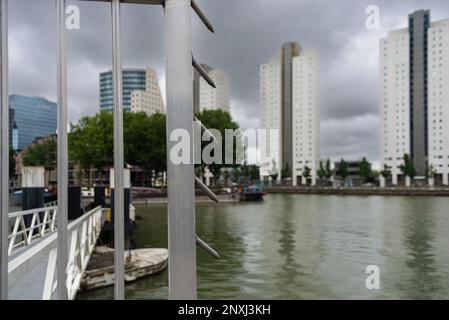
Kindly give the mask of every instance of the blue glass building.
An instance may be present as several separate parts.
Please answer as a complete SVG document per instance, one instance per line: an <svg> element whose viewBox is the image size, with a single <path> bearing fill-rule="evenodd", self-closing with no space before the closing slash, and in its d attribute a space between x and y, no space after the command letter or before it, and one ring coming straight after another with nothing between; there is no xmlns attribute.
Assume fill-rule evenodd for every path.
<svg viewBox="0 0 449 320"><path fill-rule="evenodd" d="M146 89L146 71L142 69L124 69L123 72L123 106L124 110L131 111L131 93L136 90L145 91ZM113 111L113 76L112 71L108 71L100 74L100 110L106 110Z"/></svg>
<svg viewBox="0 0 449 320"><path fill-rule="evenodd" d="M10 141L15 149L22 150L33 142L35 138L45 136L56 133L57 125L57 104L49 101L45 98L16 95L11 95L9 104L11 113L14 119L10 119L10 123L13 124L10 128Z"/></svg>

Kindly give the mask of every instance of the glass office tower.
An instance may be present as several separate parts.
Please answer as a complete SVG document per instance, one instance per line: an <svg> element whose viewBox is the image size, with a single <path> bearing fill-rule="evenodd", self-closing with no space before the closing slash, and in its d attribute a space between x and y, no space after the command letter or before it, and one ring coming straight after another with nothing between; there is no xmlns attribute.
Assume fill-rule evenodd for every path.
<svg viewBox="0 0 449 320"><path fill-rule="evenodd" d="M9 105L12 116L10 119L10 142L16 150L22 150L33 142L38 137L42 137L56 133L57 125L57 104L40 97L32 97L17 95L11 95Z"/></svg>
<svg viewBox="0 0 449 320"><path fill-rule="evenodd" d="M124 110L131 111L131 93L136 90L141 91L146 91L146 71L143 69L124 69L123 72L123 106ZM113 76L112 71L108 71L100 74L100 110L104 110L113 111Z"/></svg>

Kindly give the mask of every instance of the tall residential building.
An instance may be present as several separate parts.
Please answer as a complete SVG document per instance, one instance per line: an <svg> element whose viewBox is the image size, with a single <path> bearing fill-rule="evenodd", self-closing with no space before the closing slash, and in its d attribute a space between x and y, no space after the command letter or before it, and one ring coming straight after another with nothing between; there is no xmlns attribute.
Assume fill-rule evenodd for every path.
<svg viewBox="0 0 449 320"><path fill-rule="evenodd" d="M230 113L230 83L228 75L222 70L213 68L203 63L202 67L206 70L216 86L216 88L211 87L202 77L201 78L196 70L194 73L194 79L193 83L194 89L194 112L196 113L205 110L222 110Z"/></svg>
<svg viewBox="0 0 449 320"><path fill-rule="evenodd" d="M165 112L165 110L160 89L155 71L151 69L123 69L123 108L127 111L144 112L150 115L156 112ZM100 109L111 111L113 110L113 75L111 70L100 74Z"/></svg>
<svg viewBox="0 0 449 320"><path fill-rule="evenodd" d="M409 15L408 28L392 31L380 43L380 106L381 124L381 166L386 165L391 168L392 176L392 184L396 185L404 178L400 169L405 154L409 154L412 160L417 173L417 178L424 178L431 167L436 171L437 180L447 185L449 181L449 47L449 20L431 22L430 11L420 10Z"/></svg>
<svg viewBox="0 0 449 320"><path fill-rule="evenodd" d="M282 48L281 59L273 59L267 64L262 65L260 69L261 104L261 129L266 129L267 135L260 140L262 159L270 155L261 165L260 173L263 178L277 172L279 180L284 169L288 168L293 184L310 184L315 185L316 181L317 166L320 156L320 78L319 55L316 50L302 49L298 43L287 43ZM273 133L268 130L278 130L278 135ZM309 171L308 175L305 171Z"/></svg>
<svg viewBox="0 0 449 320"><path fill-rule="evenodd" d="M56 133L57 125L57 104L40 97L31 97L19 95L11 95L10 97L9 106L14 119L10 119L10 137L11 135L10 141L14 149L18 150L22 150L27 146L33 142L35 138L45 136Z"/></svg>
<svg viewBox="0 0 449 320"><path fill-rule="evenodd" d="M144 91L136 90L131 93L131 112L143 112L150 115L157 113L165 113L165 109L159 84L156 72L151 69L146 69L146 90Z"/></svg>

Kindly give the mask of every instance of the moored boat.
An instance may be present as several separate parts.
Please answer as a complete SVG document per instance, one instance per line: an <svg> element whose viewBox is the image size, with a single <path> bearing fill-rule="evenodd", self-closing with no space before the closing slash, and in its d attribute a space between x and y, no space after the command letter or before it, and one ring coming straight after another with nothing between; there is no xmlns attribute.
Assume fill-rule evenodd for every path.
<svg viewBox="0 0 449 320"><path fill-rule="evenodd" d="M167 267L168 261L168 249L137 249L125 252L125 282L133 282L144 277L152 275L162 271ZM114 250L106 247L97 247L95 252L91 258L88 268L83 275L80 286L80 291L84 291L96 289L114 285L115 278L113 261L114 257Z"/></svg>
<svg viewBox="0 0 449 320"><path fill-rule="evenodd" d="M266 194L260 186L253 185L251 186L242 186L239 188L240 200L241 201L261 201Z"/></svg>

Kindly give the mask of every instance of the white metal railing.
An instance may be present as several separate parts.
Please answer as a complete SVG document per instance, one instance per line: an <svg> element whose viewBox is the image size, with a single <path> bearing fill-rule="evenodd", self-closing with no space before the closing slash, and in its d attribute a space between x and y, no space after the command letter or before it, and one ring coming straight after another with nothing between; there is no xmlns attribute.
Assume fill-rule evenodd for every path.
<svg viewBox="0 0 449 320"><path fill-rule="evenodd" d="M8 237L8 255L12 254L14 250L22 247L32 245L33 240L42 238L55 230L56 226L57 210L56 206L42 208L10 213L8 219L13 228L11 233ZM28 227L26 224L25 218L30 218Z"/></svg>
<svg viewBox="0 0 449 320"><path fill-rule="evenodd" d="M49 202L44 204L44 207L50 207L57 206L58 202L56 199L55 201Z"/></svg>
<svg viewBox="0 0 449 320"><path fill-rule="evenodd" d="M81 278L88 265L91 254L94 248L102 227L104 220L104 209L97 207L82 216L68 225L69 243L69 251L67 269L67 279L66 283L68 296L69 299L73 300L78 292ZM33 269L43 258L47 257L47 266L41 299L46 300L52 299L57 287L56 275L57 253L57 232L52 234L21 254L10 262L8 267L9 281L12 285L18 281L22 277Z"/></svg>

